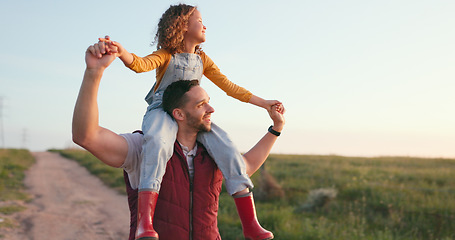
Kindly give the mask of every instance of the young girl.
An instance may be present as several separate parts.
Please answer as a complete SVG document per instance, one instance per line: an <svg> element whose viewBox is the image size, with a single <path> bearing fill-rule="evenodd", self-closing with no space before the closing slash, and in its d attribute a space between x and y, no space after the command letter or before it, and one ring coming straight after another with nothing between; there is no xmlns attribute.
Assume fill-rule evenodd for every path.
<svg viewBox="0 0 455 240"><path fill-rule="evenodd" d="M177 125L167 113L162 110L162 96L165 89L173 82L180 80L201 80L203 74L229 95L241 101L250 103L264 108L269 111L275 105L279 106L280 112L284 110L278 100L265 100L234 84L223 75L215 64L200 48L200 44L205 42L205 32L206 28L203 24L200 12L193 6L180 4L170 7L162 16L158 25L158 30L155 38L158 50L143 58L137 56L126 51L119 43L111 41L108 36L98 39L106 45L105 52L115 53L124 63L127 67L136 72L144 72L156 69L156 82L145 98L149 105L143 120L143 129L145 142L143 146L141 173L139 185L138 216L136 239L158 239L158 235L154 229L152 221L161 181L166 169L167 162L173 154L173 145L176 139ZM249 189L254 187L246 171L245 164L240 153L235 147L225 132L216 125L212 123L211 131L198 135L198 141L202 143L213 158L224 175L227 190L234 198L242 224L245 239L273 239L273 234L269 231L263 229L257 221L253 197Z"/></svg>

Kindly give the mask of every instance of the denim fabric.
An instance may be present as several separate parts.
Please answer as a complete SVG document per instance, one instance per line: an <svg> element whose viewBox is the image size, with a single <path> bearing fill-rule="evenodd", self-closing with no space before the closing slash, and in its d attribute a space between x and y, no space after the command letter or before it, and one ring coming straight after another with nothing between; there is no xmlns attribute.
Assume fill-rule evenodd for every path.
<svg viewBox="0 0 455 240"><path fill-rule="evenodd" d="M142 149L142 158L139 191L148 190L159 192L162 179L164 175L167 163L173 153L173 148L178 128L177 124L162 108L162 97L165 89L172 83L179 80L201 80L203 73L203 67L202 60L198 54L182 53L173 55L159 86L154 93L154 85L145 99L149 105L143 119L142 128L145 140ZM226 187L229 194L233 194L248 187L253 189L253 185L246 172L246 168L243 158L225 132L220 128L212 123L212 131L198 135L198 139L205 147L216 163L219 169L221 170L226 181Z"/></svg>
<svg viewBox="0 0 455 240"><path fill-rule="evenodd" d="M228 134L217 125L212 123L210 132L200 132L198 135L197 140L204 145L208 152L213 158L218 167L221 171L225 180L226 189L228 193L232 195L246 188L253 189L253 184L246 172L246 167L242 156L234 144L229 137Z"/></svg>

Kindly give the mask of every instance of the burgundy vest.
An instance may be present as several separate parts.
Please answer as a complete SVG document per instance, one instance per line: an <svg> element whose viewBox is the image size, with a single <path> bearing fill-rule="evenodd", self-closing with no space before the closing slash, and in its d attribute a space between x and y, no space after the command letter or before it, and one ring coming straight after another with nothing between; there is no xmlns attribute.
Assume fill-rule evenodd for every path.
<svg viewBox="0 0 455 240"><path fill-rule="evenodd" d="M167 165L156 207L153 222L154 228L158 233L161 240L189 239L202 240L221 239L217 225L217 217L219 198L222 182L222 175L215 163L206 150L201 144L198 144L198 149L193 161L194 163L194 176L191 184L190 181L187 161L179 144L175 141L174 148L174 153ZM124 170L124 177L126 185L131 216L130 233L129 239L134 240L137 221L137 189L133 190L130 185L128 177Z"/></svg>

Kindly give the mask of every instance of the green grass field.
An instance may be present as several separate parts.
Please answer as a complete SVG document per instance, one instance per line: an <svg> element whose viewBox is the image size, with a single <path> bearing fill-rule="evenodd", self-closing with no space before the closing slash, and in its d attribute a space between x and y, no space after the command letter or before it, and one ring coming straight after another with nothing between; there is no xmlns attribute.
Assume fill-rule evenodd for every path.
<svg viewBox="0 0 455 240"><path fill-rule="evenodd" d="M276 239L344 239L348 240L363 239L377 240L386 239L442 239L447 240L455 238L455 159L432 159L397 157L364 158L356 157L300 155L271 155L266 163L265 169L273 176L284 192L284 197L267 200L256 199L257 216L264 227L274 232ZM224 190L220 200L219 219L219 228L223 239L241 239L241 225L232 199ZM66 150L61 153L70 158L84 159L81 164L95 169L92 172L109 181L108 185L118 189L123 189L123 178L121 170L105 166L85 151ZM323 188L337 193L335 198L325 202L321 207L308 208L307 200L310 191ZM259 171L253 177L255 195L259 196L258 191L265 188Z"/></svg>
<svg viewBox="0 0 455 240"><path fill-rule="evenodd" d="M26 200L27 196L24 191L24 187L23 180L25 176L25 172L35 161L32 155L28 150L16 149L0 149L0 201L12 200L19 199Z"/></svg>
<svg viewBox="0 0 455 240"><path fill-rule="evenodd" d="M0 149L0 217L2 220L0 223L0 227L9 227L14 226L14 222L7 216L24 209L17 201L27 201L31 199L25 192L25 187L23 183L25 172L35 161L30 152L26 150L16 149Z"/></svg>

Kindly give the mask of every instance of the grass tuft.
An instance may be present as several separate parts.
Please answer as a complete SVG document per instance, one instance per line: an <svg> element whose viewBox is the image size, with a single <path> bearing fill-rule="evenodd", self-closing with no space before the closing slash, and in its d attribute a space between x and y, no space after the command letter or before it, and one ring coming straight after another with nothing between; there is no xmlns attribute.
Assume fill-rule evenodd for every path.
<svg viewBox="0 0 455 240"><path fill-rule="evenodd" d="M337 194L337 190L332 188L322 188L318 189L312 190L309 193L307 200L299 207L296 210L296 212L303 212L301 211L313 212L320 209L327 208L330 202L335 199L335 198Z"/></svg>

